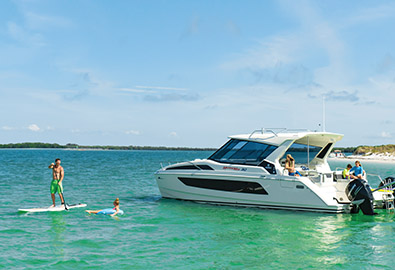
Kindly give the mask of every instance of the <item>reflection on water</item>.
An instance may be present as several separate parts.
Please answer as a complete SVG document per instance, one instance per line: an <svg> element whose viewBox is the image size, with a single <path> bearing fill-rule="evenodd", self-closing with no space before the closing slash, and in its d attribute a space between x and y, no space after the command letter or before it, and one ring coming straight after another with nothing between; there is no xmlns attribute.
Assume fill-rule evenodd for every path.
<svg viewBox="0 0 395 270"><path fill-rule="evenodd" d="M48 212L51 220L51 227L50 232L51 240L51 244L54 254L55 255L59 257L59 259L63 259L65 252L64 248L65 246L65 233L67 224L66 223L64 219L63 213L52 212Z"/></svg>

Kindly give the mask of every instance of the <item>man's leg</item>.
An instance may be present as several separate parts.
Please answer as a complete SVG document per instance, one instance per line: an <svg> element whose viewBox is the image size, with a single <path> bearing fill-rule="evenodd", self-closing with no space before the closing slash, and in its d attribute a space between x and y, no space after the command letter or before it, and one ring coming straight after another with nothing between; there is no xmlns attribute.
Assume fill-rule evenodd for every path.
<svg viewBox="0 0 395 270"><path fill-rule="evenodd" d="M62 204L64 204L64 201L62 193L59 193L59 196Z"/></svg>
<svg viewBox="0 0 395 270"><path fill-rule="evenodd" d="M51 197L53 202L53 206L55 206L55 194L53 193L51 193Z"/></svg>
<svg viewBox="0 0 395 270"><path fill-rule="evenodd" d="M64 204L63 191L63 187L61 183L58 183L58 193L62 204Z"/></svg>

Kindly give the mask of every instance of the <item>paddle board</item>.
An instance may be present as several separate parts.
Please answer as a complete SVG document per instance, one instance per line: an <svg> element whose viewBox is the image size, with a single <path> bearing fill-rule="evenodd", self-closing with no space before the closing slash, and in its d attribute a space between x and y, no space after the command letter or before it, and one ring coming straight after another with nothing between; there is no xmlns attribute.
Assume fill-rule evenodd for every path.
<svg viewBox="0 0 395 270"><path fill-rule="evenodd" d="M64 205L60 205L58 206L52 207L38 208L22 209L18 209L19 212L37 212L60 211L64 211L65 209ZM67 205L67 208L69 209L76 208L85 207L88 205L86 204L82 204L81 203L77 204Z"/></svg>

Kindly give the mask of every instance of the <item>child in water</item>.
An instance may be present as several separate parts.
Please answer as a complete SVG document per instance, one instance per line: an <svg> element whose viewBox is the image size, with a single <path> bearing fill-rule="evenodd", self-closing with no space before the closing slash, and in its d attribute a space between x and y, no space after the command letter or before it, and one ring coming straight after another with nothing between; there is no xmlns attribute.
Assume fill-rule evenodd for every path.
<svg viewBox="0 0 395 270"><path fill-rule="evenodd" d="M110 209L112 208L97 210L85 210L90 214L107 214L111 213L110 216L114 216L121 212L122 210L119 209L120 201L119 203L119 198L115 198L117 199L113 202L114 208Z"/></svg>

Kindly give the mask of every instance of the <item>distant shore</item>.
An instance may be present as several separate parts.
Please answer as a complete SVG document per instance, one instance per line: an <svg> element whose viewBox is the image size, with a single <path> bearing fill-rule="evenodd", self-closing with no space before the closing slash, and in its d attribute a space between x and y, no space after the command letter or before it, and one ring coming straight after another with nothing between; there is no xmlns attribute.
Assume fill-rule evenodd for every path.
<svg viewBox="0 0 395 270"><path fill-rule="evenodd" d="M368 155L351 155L344 157L331 157L328 159L333 160L344 160L344 161L348 160L352 161L359 160L365 162L376 162L391 163L395 163L395 157L394 155L386 154L372 154Z"/></svg>
<svg viewBox="0 0 395 270"><path fill-rule="evenodd" d="M50 149L77 150L81 151L88 150L144 150L161 150L184 151L215 151L217 148L203 148L181 147L176 147L154 146L95 146L90 146L74 144L70 144L62 145L54 143L26 142L27 143L20 143L0 144L0 149Z"/></svg>

